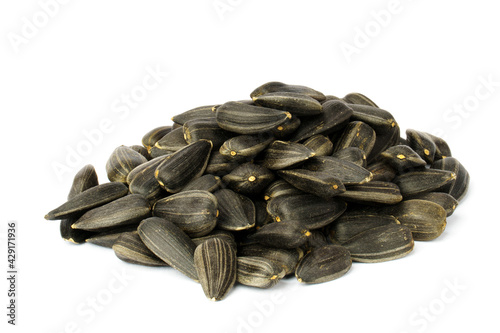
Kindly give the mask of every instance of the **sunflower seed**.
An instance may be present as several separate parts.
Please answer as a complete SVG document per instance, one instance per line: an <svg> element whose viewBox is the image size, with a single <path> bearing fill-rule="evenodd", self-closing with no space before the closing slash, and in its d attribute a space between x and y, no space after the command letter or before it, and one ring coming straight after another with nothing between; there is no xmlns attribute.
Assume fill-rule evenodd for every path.
<svg viewBox="0 0 500 333"><path fill-rule="evenodd" d="M399 224L399 221L391 215L385 215L373 213L369 213L357 210L353 210L345 213L341 216L333 223L328 226L328 232L341 243L344 243L354 236L369 229L389 224Z"/></svg>
<svg viewBox="0 0 500 333"><path fill-rule="evenodd" d="M234 137L224 142L218 151L223 155L229 158L235 159L239 161L248 161L254 157L259 153L265 149L274 139L272 136L265 133L255 135L242 135Z"/></svg>
<svg viewBox="0 0 500 333"><path fill-rule="evenodd" d="M373 101L364 95L360 93L350 93L341 98L347 103L352 104L365 105L374 107L378 107Z"/></svg>
<svg viewBox="0 0 500 333"><path fill-rule="evenodd" d="M197 246L210 239L216 238L224 241L230 245L236 253L237 249L237 245L235 239L235 238L231 232L223 230L214 229L214 230L207 235L201 237L193 238L192 239L193 243Z"/></svg>
<svg viewBox="0 0 500 333"><path fill-rule="evenodd" d="M393 181L396 185L398 185L403 196L410 196L433 191L455 181L457 177L455 173L446 170L430 169L426 169L421 171L413 171L402 174L396 177Z"/></svg>
<svg viewBox="0 0 500 333"><path fill-rule="evenodd" d="M303 255L303 252L299 249L282 249L269 247L259 244L253 244L251 245L247 245L242 247L238 253L239 256L246 257L260 257L265 258L274 262L278 265L285 271L285 276L294 272L297 264Z"/></svg>
<svg viewBox="0 0 500 333"><path fill-rule="evenodd" d="M303 192L283 179L278 179L270 184L266 189L264 192L264 200L269 200L269 199L278 197L283 195L287 195L304 194L304 192Z"/></svg>
<svg viewBox="0 0 500 333"><path fill-rule="evenodd" d="M427 134L431 139L434 143L436 147L436 151L434 157L434 161L435 161L446 158L447 157L451 157L452 155L450 148L445 140L441 138L428 133Z"/></svg>
<svg viewBox="0 0 500 333"><path fill-rule="evenodd" d="M332 154L331 157L337 158L343 160L354 163L355 164L364 168L366 168L367 164L367 158L365 152L361 149L357 147L347 147L345 148L337 151Z"/></svg>
<svg viewBox="0 0 500 333"><path fill-rule="evenodd" d="M198 278L194 263L194 254L196 246L188 236L184 232L171 222L158 217L151 217L142 221L138 228L139 235L144 244L158 257L169 265L195 281L198 281Z"/></svg>
<svg viewBox="0 0 500 333"><path fill-rule="evenodd" d="M249 229L255 225L255 208L253 203L250 199L231 190L227 189L222 189L215 192L214 194L218 202L219 214L217 221L217 226L221 229L235 231Z"/></svg>
<svg viewBox="0 0 500 333"><path fill-rule="evenodd" d="M307 170L305 169L294 169L292 170L281 170L277 172L279 176L297 188L308 193L314 194L320 197L331 197L336 196L346 191L344 184L339 179L332 176L328 173Z"/></svg>
<svg viewBox="0 0 500 333"><path fill-rule="evenodd" d="M171 155L158 166L154 175L161 187L165 189L167 192L174 193L178 192L192 180L201 176L206 168L212 147L211 141L204 140L200 140L185 147Z"/></svg>
<svg viewBox="0 0 500 333"><path fill-rule="evenodd" d="M191 190L181 192L167 197L157 201L152 209L154 215L165 219L175 224L190 237L199 237L204 236L211 232L216 226L218 212L217 207L217 199L213 194L207 191Z"/></svg>
<svg viewBox="0 0 500 333"><path fill-rule="evenodd" d="M143 146L148 150L152 147L155 146L156 142L166 135L167 134L172 130L172 126L162 126L153 129L146 133L143 137L141 141Z"/></svg>
<svg viewBox="0 0 500 333"><path fill-rule="evenodd" d="M297 142L318 134L327 134L341 129L346 126L353 112L351 108L346 104L340 101L329 101L323 104L323 112L318 115L307 117L302 117L300 125L290 138L290 141Z"/></svg>
<svg viewBox="0 0 500 333"><path fill-rule="evenodd" d="M187 146L188 145L184 137L183 127L181 127L172 130L160 139L155 143L154 148L162 150L166 154L170 154L175 152ZM152 147L149 151L153 157Z"/></svg>
<svg viewBox="0 0 500 333"><path fill-rule="evenodd" d="M332 176L337 178L345 185L353 185L366 183L372 179L373 175L367 170L360 166L348 161L328 156L322 156L318 157L314 157L308 160L303 166L304 169L320 172L328 173Z"/></svg>
<svg viewBox="0 0 500 333"><path fill-rule="evenodd" d="M277 92L286 92L297 93L307 95L319 101L325 100L325 95L320 92L308 87L299 85L290 85L279 82L268 82L256 88L249 96L253 99L256 97L266 94Z"/></svg>
<svg viewBox="0 0 500 333"><path fill-rule="evenodd" d="M237 257L237 281L244 285L261 288L270 288L277 284L285 275L285 270L276 263L275 262L263 257L251 256L245 257Z"/></svg>
<svg viewBox="0 0 500 333"><path fill-rule="evenodd" d="M369 155L373 149L376 139L376 134L373 128L363 122L359 121L353 121L348 124L344 130L342 134L338 140L334 151L338 151L350 147L355 147L360 149L364 151L365 155Z"/></svg>
<svg viewBox="0 0 500 333"><path fill-rule="evenodd" d="M147 161L151 160L152 157L151 156L146 148L140 145L131 145L133 146L129 146L129 148L135 151L143 156Z"/></svg>
<svg viewBox="0 0 500 333"><path fill-rule="evenodd" d="M314 151L301 144L297 143L281 141L277 140L272 143L266 150L266 151L262 165L267 168L273 170L277 170L292 166L304 161L314 156L315 155Z"/></svg>
<svg viewBox="0 0 500 333"><path fill-rule="evenodd" d="M181 192L193 190L198 190L207 191L212 193L219 189L221 185L221 181L220 177L209 174L206 174L189 182L186 186L182 188Z"/></svg>
<svg viewBox="0 0 500 333"><path fill-rule="evenodd" d="M115 228L105 231L94 233L92 237L88 238L85 242L107 248L112 248L113 244L120 238L122 234L133 232L137 232L137 225L126 225L126 226ZM73 230L79 230L78 228ZM81 230L84 231L86 230Z"/></svg>
<svg viewBox="0 0 500 333"><path fill-rule="evenodd" d="M108 160L106 164L106 170L108 178L111 182L121 182L126 183L126 179L129 172L141 164L147 162L146 158L140 154L129 147L123 146L116 148Z"/></svg>
<svg viewBox="0 0 500 333"><path fill-rule="evenodd" d="M94 167L90 164L83 167L75 176L69 193L67 198L70 199L90 188L94 187L98 185L98 177ZM71 226L79 216L76 216L71 218L65 219L60 222L60 233L62 238L73 243L78 244L84 243L87 238L91 237L95 233L83 230L72 229Z"/></svg>
<svg viewBox="0 0 500 333"><path fill-rule="evenodd" d="M91 209L105 204L122 197L128 193L128 188L124 184L117 182L110 182L92 187L87 190L75 195L65 203L45 215L45 219L52 220L62 219L74 216L85 212Z"/></svg>
<svg viewBox="0 0 500 333"><path fill-rule="evenodd" d="M221 239L213 238L206 241L196 247L194 254L194 262L198 277L203 290L207 298L213 301L218 301L223 299L233 286L236 280L237 272L237 264L236 253L230 245Z"/></svg>
<svg viewBox="0 0 500 333"><path fill-rule="evenodd" d="M290 113L285 111L281 111L273 109L255 106L237 102L227 102L219 107L216 112L216 119L219 126L225 130L241 134L254 134L268 131L282 124L288 119L292 117Z"/></svg>
<svg viewBox="0 0 500 333"><path fill-rule="evenodd" d="M389 213L398 219L399 222L410 229L413 235L414 240L421 241L434 239L441 235L446 226L446 212L443 207L435 203L429 201L413 199L415 200L406 200L394 206L388 207L383 211Z"/></svg>
<svg viewBox="0 0 500 333"><path fill-rule="evenodd" d="M208 105L206 106L197 107L176 115L172 117L172 121L180 125L184 125L187 122L194 119L207 118L215 118L215 112L217 105Z"/></svg>
<svg viewBox="0 0 500 333"><path fill-rule="evenodd" d="M325 245L314 249L303 257L297 266L295 273L297 280L302 283L321 283L334 280L342 276L348 272L352 265L351 255L347 249L339 245Z"/></svg>
<svg viewBox="0 0 500 333"><path fill-rule="evenodd" d="M322 111L322 105L315 99L309 96L303 94L291 92L274 92L261 95L253 98L254 103L257 105L289 112L298 116L308 116L320 114Z"/></svg>
<svg viewBox="0 0 500 333"><path fill-rule="evenodd" d="M208 140L212 142L214 150L218 150L224 142L234 136L234 134L230 132L224 130L219 127L215 118L203 118L197 119L190 120L184 123L183 128L184 138L188 144L193 143L202 139Z"/></svg>
<svg viewBox="0 0 500 333"><path fill-rule="evenodd" d="M413 149L408 146L402 145L397 145L389 148L380 154L381 158L395 169L401 172L405 170L419 168L423 167L427 164Z"/></svg>
<svg viewBox="0 0 500 333"><path fill-rule="evenodd" d="M382 204L389 205L399 203L403 198L399 188L396 184L389 182L371 181L367 183L359 185L354 185L347 187L345 191L338 196L346 201L364 204Z"/></svg>
<svg viewBox="0 0 500 333"><path fill-rule="evenodd" d="M452 157L446 157L432 164L431 168L437 170L445 170L451 172L456 175L456 179L452 180L451 182L440 187L438 191L446 192L453 196L456 200L461 201L466 194L469 186L470 177L468 172L465 168L456 158Z"/></svg>
<svg viewBox="0 0 500 333"><path fill-rule="evenodd" d="M161 194L161 188L158 182L154 176L156 169L168 156L160 156L140 165L130 172L127 177L127 181L129 185L129 189L132 194L140 194L144 196L147 200L153 201L157 200Z"/></svg>
<svg viewBox="0 0 500 333"><path fill-rule="evenodd" d="M253 234L249 236L249 238L267 246L281 248L289 249L298 247L305 243L307 239L311 234L309 230L304 227L300 222L292 221L286 222L277 222L268 224L263 226Z"/></svg>
<svg viewBox="0 0 500 333"><path fill-rule="evenodd" d="M306 140L303 144L303 145L312 150L315 154L315 156L328 156L332 154L333 152L333 144L331 140L326 136L319 134L312 136Z"/></svg>
<svg viewBox="0 0 500 333"><path fill-rule="evenodd" d="M371 228L356 235L351 238L346 242L342 244L351 254L352 261L371 263L388 261L400 258L405 256L413 250L414 244L412 233L406 226L394 224L387 224L375 228Z"/></svg>
<svg viewBox="0 0 500 333"><path fill-rule="evenodd" d="M222 177L222 181L230 188L236 192L248 195L259 193L271 183L274 179L274 174L265 167L251 163L244 163L237 167L228 174Z"/></svg>
<svg viewBox="0 0 500 333"><path fill-rule="evenodd" d="M396 174L396 171L388 164L382 161L367 165L367 170L371 172L373 176L371 181L391 181L395 178Z"/></svg>
<svg viewBox="0 0 500 333"><path fill-rule="evenodd" d="M337 198L323 198L308 194L300 194L302 195L279 196L268 201L267 209L270 215L278 222L287 222L301 224L308 229L318 229L332 222L344 212L347 206L345 202Z"/></svg>
<svg viewBox="0 0 500 333"><path fill-rule="evenodd" d="M134 264L138 264L148 266L168 266L165 262L160 259L146 247L139 236L137 232L127 232L120 235L120 236L113 245L112 248L118 258L126 262Z"/></svg>
<svg viewBox="0 0 500 333"><path fill-rule="evenodd" d="M212 151L206 168L205 173L214 175L219 176L223 176L229 173L236 168L239 164L237 160L229 158L223 155L218 151Z"/></svg>
<svg viewBox="0 0 500 333"><path fill-rule="evenodd" d="M436 146L433 140L427 133L410 129L406 131L408 145L429 164L432 164L434 157L436 153Z"/></svg>
<svg viewBox="0 0 500 333"><path fill-rule="evenodd" d="M122 226L132 224L137 224L143 219L151 215L150 207L147 201L142 195L135 194L131 194L106 204L100 207L95 208L88 211L79 218L71 227L75 229L91 230L100 230L108 228Z"/></svg>
<svg viewBox="0 0 500 333"><path fill-rule="evenodd" d="M281 124L274 127L270 130L271 134L277 139L287 139L291 134L295 132L300 125L301 121L299 117L292 115L292 117L288 119L284 120L286 121L282 123Z"/></svg>
<svg viewBox="0 0 500 333"><path fill-rule="evenodd" d="M441 192L428 192L430 193L425 193L410 197L412 199L416 199L430 201L439 205L444 208L447 214L447 217L451 216L458 205L459 202L452 196L450 194Z"/></svg>

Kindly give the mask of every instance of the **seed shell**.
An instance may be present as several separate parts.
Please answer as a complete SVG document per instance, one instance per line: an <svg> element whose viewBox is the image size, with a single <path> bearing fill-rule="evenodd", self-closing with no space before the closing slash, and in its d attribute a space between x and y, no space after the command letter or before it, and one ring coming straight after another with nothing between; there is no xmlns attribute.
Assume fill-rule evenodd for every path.
<svg viewBox="0 0 500 333"><path fill-rule="evenodd" d="M215 110L218 105L205 105L207 106L202 106L191 109L180 114L175 115L172 119L172 121L180 125L184 125L187 122L194 119L207 118L215 118Z"/></svg>
<svg viewBox="0 0 500 333"><path fill-rule="evenodd" d="M332 176L328 173L307 170L305 169L295 169L291 170L281 170L277 172L279 176L297 188L308 193L314 194L320 197L333 197L343 193L347 190L341 180Z"/></svg>
<svg viewBox="0 0 500 333"><path fill-rule="evenodd" d="M188 145L184 137L183 126L172 130L160 139L155 143L154 148L158 149L162 151L166 154L174 153L179 150L187 146ZM152 147L149 151L154 158L153 154Z"/></svg>
<svg viewBox="0 0 500 333"><path fill-rule="evenodd" d="M248 198L229 189L222 189L215 192L214 194L218 202L219 214L217 221L217 227L224 230L236 231L250 229L255 225L255 207L251 199Z"/></svg>
<svg viewBox="0 0 500 333"><path fill-rule="evenodd" d="M261 106L280 110L287 111L298 116L308 116L320 114L322 111L322 105L315 99L309 96L303 94L291 92L272 92L252 98L255 104Z"/></svg>
<svg viewBox="0 0 500 333"><path fill-rule="evenodd" d="M321 156L317 157L313 157L303 164L303 168L312 171L328 173L332 176L337 178L345 185L353 185L366 183L371 180L373 176L370 171L354 163L334 157L326 156Z"/></svg>
<svg viewBox="0 0 500 333"><path fill-rule="evenodd" d="M171 155L158 166L154 175L161 187L165 189L167 192L174 193L178 192L191 181L201 176L206 168L212 147L211 141L204 140L200 140L185 147Z"/></svg>
<svg viewBox="0 0 500 333"><path fill-rule="evenodd" d="M456 158L452 157L446 157L446 158L439 160L432 164L432 168L438 170L446 170L452 172L456 175L456 179L452 181L448 184L445 184L438 190L448 193L453 196L456 200L461 201L466 194L469 186L470 178L468 171L465 168Z"/></svg>
<svg viewBox="0 0 500 333"><path fill-rule="evenodd" d="M234 134L230 132L226 131L219 127L215 118L202 118L190 120L184 123L183 128L184 138L188 144L190 144L203 139L211 141L215 150L218 150L224 142L234 136Z"/></svg>
<svg viewBox="0 0 500 333"><path fill-rule="evenodd" d="M405 256L413 250L414 242L411 231L406 226L394 224L387 224L366 230L358 234L351 238L346 242L342 244L351 254L352 261L371 263L381 262L398 259Z"/></svg>
<svg viewBox="0 0 500 333"><path fill-rule="evenodd" d="M327 134L341 129L346 126L353 112L351 108L346 104L340 101L329 101L323 104L323 112L318 115L307 117L302 117L300 125L290 138L290 141L297 142L318 134Z"/></svg>
<svg viewBox="0 0 500 333"><path fill-rule="evenodd" d="M269 170L263 166L248 162L240 165L234 169L228 174L222 177L222 181L230 188L235 191L247 195L257 194L267 187L275 178L274 174Z"/></svg>
<svg viewBox="0 0 500 333"><path fill-rule="evenodd" d="M128 173L141 164L147 162L147 160L144 156L130 148L125 146L120 146L114 150L106 164L106 170L108 178L111 182L121 182L126 183Z"/></svg>
<svg viewBox="0 0 500 333"><path fill-rule="evenodd" d="M238 255L244 257L252 256L261 257L265 258L274 262L278 265L285 271L285 276L294 272L297 265L303 254L303 252L299 249L283 249L268 247L261 244L252 244L244 246L239 250Z"/></svg>
<svg viewBox="0 0 500 333"><path fill-rule="evenodd" d="M239 161L247 161L251 159L266 148L274 139L272 136L266 133L263 133L255 135L242 135L234 137L224 142L218 151L223 155L231 159L235 159Z"/></svg>
<svg viewBox="0 0 500 333"><path fill-rule="evenodd" d="M291 85L280 82L272 81L274 82L269 82L262 85L256 88L249 96L253 99L262 95L277 92L286 92L297 93L307 95L321 102L321 101L325 99L325 95L320 92L308 87L300 85Z"/></svg>
<svg viewBox="0 0 500 333"><path fill-rule="evenodd" d="M352 104L365 105L374 107L378 107L373 101L364 95L360 93L350 93L341 98L347 103Z"/></svg>
<svg viewBox="0 0 500 333"><path fill-rule="evenodd" d="M297 266L295 273L297 280L302 283L321 283L331 281L342 276L348 272L352 265L351 255L347 249L340 245L326 245L313 249L303 257Z"/></svg>
<svg viewBox="0 0 500 333"><path fill-rule="evenodd" d="M237 249L237 246L234 235L231 232L223 230L214 229L214 230L207 235L201 237L193 238L192 239L193 243L197 246L210 239L216 238L224 241L230 245L236 253Z"/></svg>
<svg viewBox="0 0 500 333"><path fill-rule="evenodd" d="M288 142L277 140L272 143L266 150L264 158L262 165L267 168L273 170L277 170L292 166L304 161L314 156L315 155L314 151L299 143Z"/></svg>
<svg viewBox="0 0 500 333"><path fill-rule="evenodd" d="M95 186L74 196L62 205L51 211L45 216L45 219L50 220L64 219L65 218L72 217L85 212L91 209L105 204L124 196L128 193L128 188L124 184L117 182L112 182Z"/></svg>
<svg viewBox="0 0 500 333"><path fill-rule="evenodd" d="M88 211L79 218L72 226L72 228L77 229L96 231L113 227L113 228L126 225L137 224L143 219L151 215L150 207L147 201L142 195L135 194L131 194L106 204L100 207L95 208Z"/></svg>
<svg viewBox="0 0 500 333"><path fill-rule="evenodd" d="M345 191L338 196L346 201L364 204L379 204L390 205L398 203L403 200L399 187L395 184L390 182L370 181L370 182L359 185L348 186Z"/></svg>
<svg viewBox="0 0 500 333"><path fill-rule="evenodd" d="M354 236L369 229L389 224L399 224L399 221L394 216L387 214L386 215L366 212L357 210L353 210L345 213L341 216L333 223L328 226L328 232L341 243L344 243Z"/></svg>
<svg viewBox="0 0 500 333"><path fill-rule="evenodd" d="M267 209L270 215L273 216L274 220L280 223L288 222L301 224L308 229L318 229L332 222L346 210L347 206L343 200L336 198L324 198L309 194L302 194L298 195L282 196L273 198L268 201Z"/></svg>
<svg viewBox="0 0 500 333"><path fill-rule="evenodd" d="M431 192L450 184L457 179L456 174L450 171L434 169L426 169L419 171L411 171L398 176L392 181L397 185L398 185L403 196L410 196L428 192Z"/></svg>
<svg viewBox="0 0 500 333"><path fill-rule="evenodd" d="M144 244L158 257L169 265L195 281L198 281L198 278L194 263L194 254L196 246L186 234L173 223L164 219L157 217L151 217L142 221L138 228L139 235Z"/></svg>
<svg viewBox="0 0 500 333"><path fill-rule="evenodd" d="M355 164L364 168L366 168L367 164L367 158L365 152L361 149L357 147L346 147L346 148L339 150L335 152L331 155L332 157L351 162Z"/></svg>
<svg viewBox="0 0 500 333"><path fill-rule="evenodd" d="M207 240L196 247L194 254L194 262L198 277L203 290L207 298L213 301L218 301L223 299L235 284L237 275L237 262L236 253L230 245L221 239L215 238Z"/></svg>
<svg viewBox="0 0 500 333"><path fill-rule="evenodd" d="M374 147L376 139L376 135L375 130L368 125L363 122L359 121L353 121L348 124L344 130L342 134L338 140L334 151L338 151L350 147L355 147L360 149L364 151L365 155L369 155Z"/></svg>
<svg viewBox="0 0 500 333"><path fill-rule="evenodd" d="M432 165L436 151L436 146L433 139L425 132L417 131L409 128L406 132L408 145L428 163Z"/></svg>
<svg viewBox="0 0 500 333"><path fill-rule="evenodd" d="M112 248L113 244L119 239L121 235L126 233L133 232L137 232L137 225L128 225L121 227L113 228L109 230L95 233L94 232L92 237L88 238L85 242L107 248ZM73 230L79 230L78 228ZM84 231L86 230L81 230Z"/></svg>
<svg viewBox="0 0 500 333"><path fill-rule="evenodd" d="M75 176L69 193L67 198L70 199L90 188L98 185L98 177L94 167L89 164L80 169ZM79 216L76 216L71 218L65 219L60 222L60 233L62 238L73 243L78 244L84 243L87 238L91 237L94 233L82 230L72 229L71 226Z"/></svg>
<svg viewBox="0 0 500 333"><path fill-rule="evenodd" d="M263 257L251 256L237 257L237 281L244 285L261 288L270 288L277 284L285 275L285 270L276 263L275 262Z"/></svg>
<svg viewBox="0 0 500 333"><path fill-rule="evenodd" d="M249 105L244 103L236 102L227 102L219 107L216 112L216 119L219 126L225 130L241 134L254 134L268 131L284 123L287 119L291 118L291 114L288 112L267 108Z"/></svg>
<svg viewBox="0 0 500 333"><path fill-rule="evenodd" d="M425 193L410 197L412 199L416 199L430 201L439 205L444 208L447 214L447 217L451 216L458 205L459 202L454 197L447 193L439 192L428 192L430 193Z"/></svg>
<svg viewBox="0 0 500 333"><path fill-rule="evenodd" d="M247 237L250 239L267 246L287 249L296 248L304 244L309 236L311 235L310 231L302 225L302 223L294 221L289 221L287 222L277 222L268 224L263 226L253 234Z"/></svg>
<svg viewBox="0 0 500 333"><path fill-rule="evenodd" d="M446 225L446 218L447 214L443 207L433 202L422 200L413 199L411 200L406 200L394 206L388 207L384 209L384 213L389 213L398 219L399 222L410 229L413 235L414 240L423 241L432 240L440 236L445 229Z"/></svg>
<svg viewBox="0 0 500 333"><path fill-rule="evenodd" d="M148 150L155 145L158 140L159 140L167 134L172 130L172 126L161 126L151 130L144 135L141 141L143 146Z"/></svg>
<svg viewBox="0 0 500 333"><path fill-rule="evenodd" d="M206 174L202 176L193 180L186 185L181 191L182 192L193 190L198 190L207 191L212 193L219 189L221 185L221 181L220 177L209 174Z"/></svg>
<svg viewBox="0 0 500 333"><path fill-rule="evenodd" d="M194 190L190 190L171 195L156 202L153 208L153 215L163 218L175 224L190 237L199 237L204 236L211 232L216 226L218 213L217 206L217 199L213 194L207 191Z"/></svg>
<svg viewBox="0 0 500 333"><path fill-rule="evenodd" d="M312 136L305 141L304 141L303 145L310 149L314 152L315 156L328 156L332 154L333 152L333 144L331 140L326 136L324 135L318 134L313 136Z"/></svg>
<svg viewBox="0 0 500 333"><path fill-rule="evenodd" d="M121 234L112 247L117 257L122 260L129 263L142 265L149 266L168 266L165 262L160 259L146 247L139 236L137 232L128 232Z"/></svg>

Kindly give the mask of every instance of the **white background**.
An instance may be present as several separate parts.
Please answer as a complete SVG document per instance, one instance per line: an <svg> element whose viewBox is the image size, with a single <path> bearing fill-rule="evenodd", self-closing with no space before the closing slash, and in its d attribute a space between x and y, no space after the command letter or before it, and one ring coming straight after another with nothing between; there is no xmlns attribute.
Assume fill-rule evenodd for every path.
<svg viewBox="0 0 500 333"><path fill-rule="evenodd" d="M45 15L39 1L2 1L0 8L0 93L2 161L1 178L2 272L7 270L5 233L7 221L18 221L18 327L6 325L7 284L1 277L1 325L11 332L329 332L497 332L499 307L498 238L498 142L500 103L500 59L498 10L492 1L458 1L402 0L394 7L391 1L266 1L262 0L130 1L72 1L52 7L52 16ZM236 286L225 301L213 303L206 300L201 287L172 269L138 267L119 261L111 250L89 245L75 246L60 240L58 221L45 221L42 216L65 200L74 173L88 162L96 166L101 182L107 182L104 166L109 155L116 146L139 144L143 134L154 127L170 124L171 116L197 106L247 98L250 92L261 84L272 80L308 86L340 97L352 91L364 93L395 116L403 130L413 128L446 136L454 154L472 174L469 194L450 219L443 235L437 241L416 243L414 252L404 259L378 264L354 264L348 275L327 284L304 286L289 278L268 291ZM139 89L150 68L169 73L131 109L121 102L121 97ZM68 151L86 144L85 132L95 131L106 118L113 128L87 150L81 160L68 167ZM95 296L105 303L95 312L87 303ZM57 162L70 168L60 176L53 169ZM118 283L113 274L125 274L129 279ZM341 49L348 47L356 52L347 57Z"/></svg>

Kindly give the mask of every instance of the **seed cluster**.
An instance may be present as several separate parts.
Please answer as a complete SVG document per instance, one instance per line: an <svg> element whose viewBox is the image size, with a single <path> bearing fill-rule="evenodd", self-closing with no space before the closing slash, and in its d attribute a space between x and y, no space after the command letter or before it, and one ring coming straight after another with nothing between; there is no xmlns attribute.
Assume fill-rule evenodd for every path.
<svg viewBox="0 0 500 333"><path fill-rule="evenodd" d="M174 116L172 126L158 127L145 134L141 145L116 148L107 161L106 170L109 182L100 185L93 165L86 165L75 176L67 201L46 215L48 220L61 220L60 229L63 239L79 244L86 242L112 248L119 259L130 263L151 266L170 266L200 283L207 298L216 301L224 298L236 282L249 286L271 288L287 275L294 274L300 283L320 283L333 280L348 272L353 262L380 262L400 258L412 251L415 241L432 240L441 235L446 226L446 218L452 214L468 190L469 174L459 161L453 157L447 143L442 139L421 131L407 130L405 139L400 136L400 129L393 116L362 94L352 93L342 98L324 94L308 87L269 81L249 94L253 99L199 107Z"/></svg>

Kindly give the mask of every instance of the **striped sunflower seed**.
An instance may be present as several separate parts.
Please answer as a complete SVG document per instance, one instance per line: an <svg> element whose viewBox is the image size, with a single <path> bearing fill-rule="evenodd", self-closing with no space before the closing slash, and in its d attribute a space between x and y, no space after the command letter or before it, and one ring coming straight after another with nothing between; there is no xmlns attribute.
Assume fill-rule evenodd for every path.
<svg viewBox="0 0 500 333"><path fill-rule="evenodd" d="M334 280L342 276L348 272L352 265L352 262L350 252L344 247L340 245L325 245L314 249L313 249L301 259L296 268L295 275L298 281L302 283L321 283Z"/></svg>

